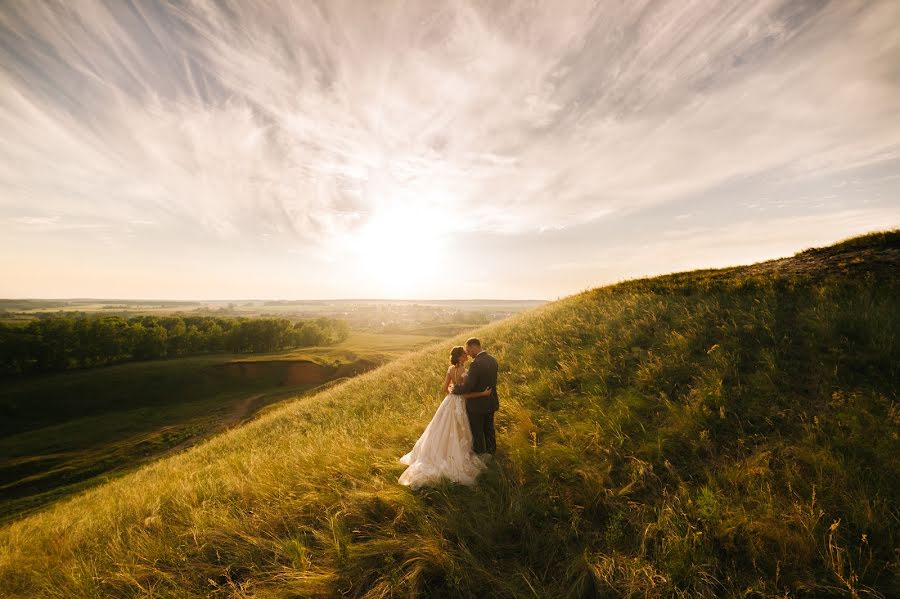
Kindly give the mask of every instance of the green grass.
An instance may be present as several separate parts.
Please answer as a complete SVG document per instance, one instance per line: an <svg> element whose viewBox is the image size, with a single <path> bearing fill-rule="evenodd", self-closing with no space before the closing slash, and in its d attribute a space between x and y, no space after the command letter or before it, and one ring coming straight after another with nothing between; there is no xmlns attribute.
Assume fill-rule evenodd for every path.
<svg viewBox="0 0 900 599"><path fill-rule="evenodd" d="M501 364L498 458L474 489L447 484L417 492L398 486L399 457L410 448L436 408L447 352L460 338L429 347L310 397L284 403L252 422L0 530L0 593L24 597L600 597L887 597L900 595L900 435L898 328L900 232L894 231L759 265L638 280L586 292L477 330Z"/></svg>
<svg viewBox="0 0 900 599"><path fill-rule="evenodd" d="M315 389L319 385L293 385L288 388L267 386L261 382L255 393L226 391L186 399L182 402L115 410L100 414L78 418L4 437L0 441L0 521L8 520L41 508L55 501L123 474L174 449L184 447L249 418L256 412L279 401Z"/></svg>
<svg viewBox="0 0 900 599"><path fill-rule="evenodd" d="M110 367L46 375L6 382L0 390L0 409L5 416L0 427L0 506L0 522L24 514L128 471L173 449L181 448L238 423L284 399L321 387L324 381L351 376L435 339L431 337L354 333L346 341L334 346L306 348L300 351L279 354L243 356L214 355L122 364ZM319 379L307 381L288 379L287 372L296 362L312 362L325 365ZM222 368L232 362L265 363L251 374Z"/></svg>
<svg viewBox="0 0 900 599"><path fill-rule="evenodd" d="M360 360L380 364L434 340L434 337L410 335L385 335L353 332L347 340L332 346L314 347L276 354L227 355L223 354L127 363L96 369L89 369L27 377L4 381L0 391L0 434L6 435L31 429L38 425L49 425L82 417L105 413L114 409L183 404L199 397L208 397L224 393L243 394L280 385L281 372L272 369L267 380L222 377L221 365L238 361L309 361L327 365L349 364Z"/></svg>
<svg viewBox="0 0 900 599"><path fill-rule="evenodd" d="M275 386L276 381L228 380L221 376L219 366L242 356L212 355L206 356L128 363L97 369L90 369L58 373L6 381L0 389L0 409L4 413L0 429L4 435L83 417L93 416L122 408L153 407L182 404L198 397L207 397L227 393L255 392L261 386L266 387Z"/></svg>

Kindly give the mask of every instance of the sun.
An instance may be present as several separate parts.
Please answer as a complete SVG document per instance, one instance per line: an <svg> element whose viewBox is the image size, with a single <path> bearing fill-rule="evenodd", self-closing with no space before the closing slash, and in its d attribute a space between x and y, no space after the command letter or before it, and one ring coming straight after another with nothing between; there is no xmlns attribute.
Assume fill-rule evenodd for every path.
<svg viewBox="0 0 900 599"><path fill-rule="evenodd" d="M446 264L447 232L436 211L417 208L408 208L383 211L375 215L360 228L346 238L346 245L349 251L348 259L353 261L355 274L364 286L382 297L390 297L396 299L419 296L442 277L449 276L444 270Z"/></svg>

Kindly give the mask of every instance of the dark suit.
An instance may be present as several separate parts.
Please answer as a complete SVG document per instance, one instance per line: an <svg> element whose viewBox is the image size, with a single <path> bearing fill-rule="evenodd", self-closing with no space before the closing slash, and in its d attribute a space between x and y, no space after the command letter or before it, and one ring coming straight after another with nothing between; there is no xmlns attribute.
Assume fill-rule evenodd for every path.
<svg viewBox="0 0 900 599"><path fill-rule="evenodd" d="M494 453L496 449L496 436L494 426L494 412L499 409L499 400L497 391L498 364L495 358L483 350L474 359L468 371L468 376L463 384L454 386L454 393L459 394L482 391L488 388L492 390L491 395L484 397L466 398L466 408L473 436L473 448L476 453Z"/></svg>

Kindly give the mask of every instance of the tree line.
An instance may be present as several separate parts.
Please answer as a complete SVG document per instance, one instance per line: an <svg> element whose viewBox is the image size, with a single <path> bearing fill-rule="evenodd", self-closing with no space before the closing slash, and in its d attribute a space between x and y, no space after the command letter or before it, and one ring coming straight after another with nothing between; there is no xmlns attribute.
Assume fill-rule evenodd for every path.
<svg viewBox="0 0 900 599"><path fill-rule="evenodd" d="M107 365L120 362L186 356L217 352L246 353L271 352L307 346L336 344L349 336L349 326L345 321L326 317L297 321L280 318L262 318L195 316L136 316L128 318L117 316L92 317L82 316L47 316L29 321L25 324L0 322L0 374L7 375L58 371Z"/></svg>

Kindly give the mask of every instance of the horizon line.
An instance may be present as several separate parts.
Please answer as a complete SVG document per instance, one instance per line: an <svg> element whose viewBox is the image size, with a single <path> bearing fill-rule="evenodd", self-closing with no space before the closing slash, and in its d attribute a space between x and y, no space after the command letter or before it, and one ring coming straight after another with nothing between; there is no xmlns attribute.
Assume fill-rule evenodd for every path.
<svg viewBox="0 0 900 599"><path fill-rule="evenodd" d="M81 301L112 302L116 301L131 302L201 303L206 302L283 302L287 303L296 302L402 302L406 303L429 302L549 302L555 300L534 298L526 299L500 298L474 298L456 299L446 298L410 299L388 298L341 298L301 299L249 298L199 299L130 298L100 297L7 297L0 298L0 302L7 301Z"/></svg>

